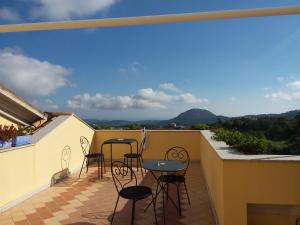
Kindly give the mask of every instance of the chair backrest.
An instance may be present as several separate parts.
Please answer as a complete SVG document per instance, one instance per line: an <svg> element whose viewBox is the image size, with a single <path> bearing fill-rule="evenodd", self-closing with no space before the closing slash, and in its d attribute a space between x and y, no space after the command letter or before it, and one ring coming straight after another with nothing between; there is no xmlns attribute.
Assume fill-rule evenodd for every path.
<svg viewBox="0 0 300 225"><path fill-rule="evenodd" d="M82 136L80 138L80 142L83 153L85 155L89 154L90 148L90 143L86 137Z"/></svg>
<svg viewBox="0 0 300 225"><path fill-rule="evenodd" d="M111 172L114 183L118 193L123 189L130 186L137 186L137 178L135 174L131 168L125 163L121 161L113 161L112 165L111 166ZM131 172L132 174L132 180L131 177Z"/></svg>
<svg viewBox="0 0 300 225"><path fill-rule="evenodd" d="M175 146L171 148L165 153L165 160L174 160L179 161L185 164L185 168L182 172L184 176L188 168L190 163L190 159L188 151L184 148L179 146Z"/></svg>
<svg viewBox="0 0 300 225"><path fill-rule="evenodd" d="M145 131L144 131L142 135L142 140L139 147L139 151L138 151L141 156L141 157L143 161L143 153L146 147L147 137L147 135Z"/></svg>

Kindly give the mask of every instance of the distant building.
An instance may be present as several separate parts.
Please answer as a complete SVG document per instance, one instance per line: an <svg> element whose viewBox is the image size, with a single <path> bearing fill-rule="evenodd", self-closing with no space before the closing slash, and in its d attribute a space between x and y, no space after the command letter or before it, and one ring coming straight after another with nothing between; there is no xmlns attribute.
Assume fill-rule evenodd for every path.
<svg viewBox="0 0 300 225"><path fill-rule="evenodd" d="M172 128L176 128L177 126L177 124L175 123L171 123L170 126Z"/></svg>

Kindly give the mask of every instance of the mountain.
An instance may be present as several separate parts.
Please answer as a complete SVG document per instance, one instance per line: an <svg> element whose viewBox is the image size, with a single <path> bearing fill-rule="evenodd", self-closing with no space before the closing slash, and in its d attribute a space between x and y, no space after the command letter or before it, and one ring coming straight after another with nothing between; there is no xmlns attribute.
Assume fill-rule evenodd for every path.
<svg viewBox="0 0 300 225"><path fill-rule="evenodd" d="M180 114L176 117L167 121L170 125L170 123L174 123L182 125L192 125L201 123L210 124L215 123L218 121L218 117L216 115L209 111L204 109L200 109L194 108L195 109L191 109Z"/></svg>
<svg viewBox="0 0 300 225"><path fill-rule="evenodd" d="M293 111L284 112L286 113L274 114L265 114L253 115L249 115L238 117L239 118L243 118L256 119L262 117L271 117L276 118L281 117L285 117L289 119L293 119L294 118L299 114L300 114L300 110L291 110Z"/></svg>
<svg viewBox="0 0 300 225"><path fill-rule="evenodd" d="M206 124L210 124L215 123L219 120L224 121L237 118L243 118L256 119L262 117L271 117L276 118L281 117L285 117L290 119L295 118L296 115L300 114L300 110L294 110L279 114L269 114L249 115L237 117L228 117L220 115L216 115L208 110L195 108L186 111L180 114L176 117L169 120L145 120L139 121L117 120L104 120L90 119L84 120L88 123L92 125L97 125L119 127L125 127L130 124L150 125L153 127L163 127L175 123L178 125L193 125L201 123Z"/></svg>
<svg viewBox="0 0 300 225"><path fill-rule="evenodd" d="M117 126L115 127L121 126L125 126L134 122L130 121L124 120L105 120L89 119L84 120L89 124L92 125L110 126Z"/></svg>

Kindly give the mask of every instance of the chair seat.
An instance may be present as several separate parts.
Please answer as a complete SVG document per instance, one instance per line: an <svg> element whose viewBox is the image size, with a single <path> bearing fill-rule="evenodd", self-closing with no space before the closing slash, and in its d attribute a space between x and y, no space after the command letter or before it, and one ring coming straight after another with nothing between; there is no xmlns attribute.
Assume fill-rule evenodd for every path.
<svg viewBox="0 0 300 225"><path fill-rule="evenodd" d="M120 196L126 199L133 199L137 200L144 199L151 195L152 194L152 190L149 187L145 186L129 186L131 187L127 187L121 190L119 194L120 194Z"/></svg>
<svg viewBox="0 0 300 225"><path fill-rule="evenodd" d="M138 158L142 156L140 154L132 153L127 153L129 154L124 154L124 157L131 158Z"/></svg>
<svg viewBox="0 0 300 225"><path fill-rule="evenodd" d="M168 174L170 175L162 175L157 179L161 182L168 183L180 183L185 182L185 177L182 175Z"/></svg>
<svg viewBox="0 0 300 225"><path fill-rule="evenodd" d="M103 154L101 153L90 153L86 155L85 156L85 157L90 158L94 158L103 157Z"/></svg>

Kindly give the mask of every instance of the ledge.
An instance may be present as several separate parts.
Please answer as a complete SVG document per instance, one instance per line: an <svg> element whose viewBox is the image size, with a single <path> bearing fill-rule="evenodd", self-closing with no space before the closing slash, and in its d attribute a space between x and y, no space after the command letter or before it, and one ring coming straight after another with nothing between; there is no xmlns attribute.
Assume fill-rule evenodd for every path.
<svg viewBox="0 0 300 225"><path fill-rule="evenodd" d="M25 148L35 146L35 144L27 144L25 145L24 145L13 147L6 148L2 149L1 147L0 151L0 154L3 153L11 151L19 150Z"/></svg>
<svg viewBox="0 0 300 225"><path fill-rule="evenodd" d="M177 129L179 130L174 129L166 130L154 130L146 129L146 132L198 132L201 130L181 130ZM142 129L134 130L108 130L102 129L104 130L94 130L97 132L107 132L105 131L110 132L138 132L140 131L141 133Z"/></svg>
<svg viewBox="0 0 300 225"><path fill-rule="evenodd" d="M226 144L225 142L213 140L212 138L213 134L214 133L208 130L204 130L200 132L204 138L211 146L216 152L221 159L226 160L248 160L269 161L282 161L287 162L289 161L296 162L300 161L300 156L296 155L268 155L264 154L260 155L249 155L239 152Z"/></svg>

